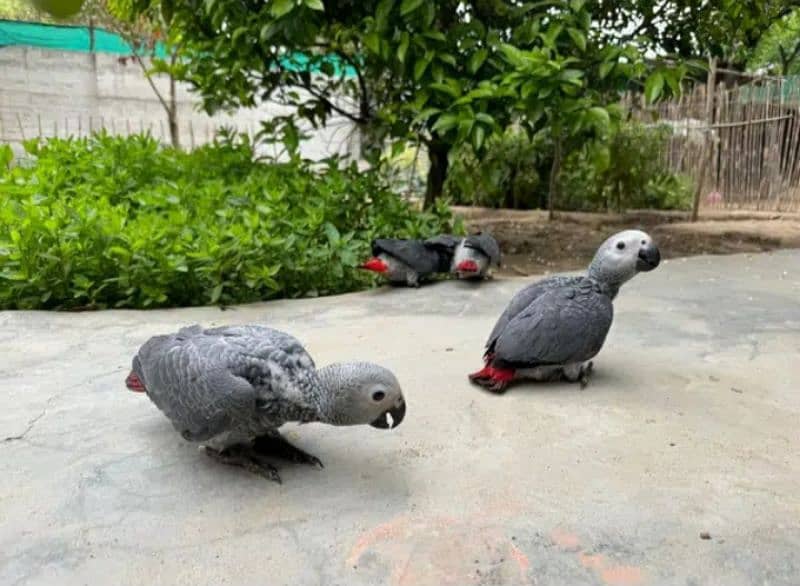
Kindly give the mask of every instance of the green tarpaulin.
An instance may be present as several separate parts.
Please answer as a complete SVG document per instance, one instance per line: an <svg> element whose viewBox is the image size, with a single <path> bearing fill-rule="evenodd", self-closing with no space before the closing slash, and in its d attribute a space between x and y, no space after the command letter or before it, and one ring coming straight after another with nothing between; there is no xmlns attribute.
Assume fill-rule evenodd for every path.
<svg viewBox="0 0 800 586"><path fill-rule="evenodd" d="M66 51L88 52L92 50L89 30L87 27L51 25L25 22L0 20L0 47L7 46L27 46ZM134 50L120 36L102 29L94 29L94 51L99 52L126 55L130 55ZM164 56L163 47L157 47L158 56Z"/></svg>
<svg viewBox="0 0 800 586"><path fill-rule="evenodd" d="M87 27L79 26L50 25L40 23L0 20L0 49L5 46L28 46L54 50L84 52L92 51L90 32ZM102 29L94 29L94 52L128 55L133 54L133 48L120 36ZM316 59L312 64L308 56L298 53L281 59L281 66L291 71L310 70L315 73L320 72L321 61L327 61L333 65L335 76L341 75L341 62L334 55L323 59ZM156 55L163 58L166 54L163 46L159 45L156 49ZM356 73L347 65L344 70L346 76L351 76Z"/></svg>

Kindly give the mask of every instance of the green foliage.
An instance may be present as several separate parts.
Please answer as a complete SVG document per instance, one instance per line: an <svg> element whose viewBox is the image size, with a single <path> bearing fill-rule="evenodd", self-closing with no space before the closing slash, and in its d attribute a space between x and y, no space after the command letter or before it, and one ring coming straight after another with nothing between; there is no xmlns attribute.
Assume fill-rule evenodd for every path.
<svg viewBox="0 0 800 586"><path fill-rule="evenodd" d="M497 87L502 94L509 97L531 136L545 128L551 138L554 152L552 165L549 175L548 204L551 214L559 201L560 176L564 160L572 151L585 145L586 141L603 140L615 131L622 114L618 101L633 82L643 83L645 96L650 102L672 93L680 93L680 82L686 71L685 66L647 61L636 45L604 45L594 33L591 15L584 0L574 0L565 5L551 8L547 13L531 21L536 35L535 47L524 51L509 44L501 45L501 51L509 66L508 71L498 77Z"/></svg>
<svg viewBox="0 0 800 586"><path fill-rule="evenodd" d="M646 127L637 123L625 123L603 140L591 141L574 150L565 158L560 180L560 209L591 211L638 209L688 209L691 202L693 189L691 180L667 170L660 159L669 129ZM454 158L452 169L446 188L447 195L460 204L528 209L546 207L553 156L553 145L546 130L530 138L523 132L515 131L492 139L484 155L478 158L470 147L463 147Z"/></svg>
<svg viewBox="0 0 800 586"><path fill-rule="evenodd" d="M504 134L491 137L482 156L477 156L471 145L465 145L456 151L445 188L446 195L459 204L526 209L546 206L547 188L547 175L552 162L552 145L543 134L537 134L532 141L526 133L516 130L509 130Z"/></svg>
<svg viewBox="0 0 800 586"><path fill-rule="evenodd" d="M335 114L351 119L363 129L376 160L387 140L426 145L432 162L427 188L428 202L438 196L447 173L447 156L453 147L468 143L480 154L492 134L500 133L522 114L534 130L548 120L556 130L577 134L589 128L602 132L614 122L614 111L606 106L616 100L616 93L644 80L649 67L636 47L605 42L592 12L584 0L528 2L500 0L273 0L247 4L236 0L189 0L179 3L156 0L116 0L130 3L140 14L167 5L172 39L183 43L187 56L185 76L196 85L208 111L251 105L265 98L293 107L295 114L282 119L283 123L300 117L320 126ZM649 86L648 97L656 100L668 90L677 92L682 67L660 67L658 76ZM273 125L268 130L273 133L280 131Z"/></svg>
<svg viewBox="0 0 800 586"><path fill-rule="evenodd" d="M748 68L753 69L766 68L779 75L795 75L800 74L800 10L795 10L783 18L773 23L760 39L748 62Z"/></svg>
<svg viewBox="0 0 800 586"><path fill-rule="evenodd" d="M689 209L692 200L693 184L690 178L673 173L665 167L661 158L671 130L665 127L647 127L639 123L630 122L622 125L607 141L589 143L574 151L566 162L562 184L565 196L562 204L568 209L601 210L650 209Z"/></svg>
<svg viewBox="0 0 800 586"><path fill-rule="evenodd" d="M32 3L26 0L0 0L0 18L12 20L22 20L33 21L38 20L39 13Z"/></svg>
<svg viewBox="0 0 800 586"><path fill-rule="evenodd" d="M612 2L600 0L588 0L587 5L592 12L606 44L636 44L641 50L659 54L668 54L681 59L717 57L732 67L740 67L748 60L765 32L776 22L800 6L799 0L755 0L751 1L733 0L616 0Z"/></svg>
<svg viewBox="0 0 800 586"><path fill-rule="evenodd" d="M0 171L0 308L149 307L215 303L230 304L285 296L326 295L367 287L373 279L355 267L369 252L369 241L376 236L426 236L456 228L444 203L427 213L418 213L389 191L376 174L343 167L335 159L315 168L301 161L268 165L254 162L251 146L243 140L228 140L187 153L161 147L150 136L120 138L98 135L90 139L29 142L26 147L34 163Z"/></svg>

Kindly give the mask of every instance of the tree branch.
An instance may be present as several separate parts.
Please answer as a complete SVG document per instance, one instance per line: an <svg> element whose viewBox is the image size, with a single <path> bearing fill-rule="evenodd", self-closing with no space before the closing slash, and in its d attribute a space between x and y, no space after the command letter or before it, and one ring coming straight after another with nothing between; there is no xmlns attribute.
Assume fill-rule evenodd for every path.
<svg viewBox="0 0 800 586"><path fill-rule="evenodd" d="M302 87L318 100L331 110L359 124L366 124L369 120L361 116L356 115L338 106L320 91L313 87L310 81L302 84L300 87Z"/></svg>

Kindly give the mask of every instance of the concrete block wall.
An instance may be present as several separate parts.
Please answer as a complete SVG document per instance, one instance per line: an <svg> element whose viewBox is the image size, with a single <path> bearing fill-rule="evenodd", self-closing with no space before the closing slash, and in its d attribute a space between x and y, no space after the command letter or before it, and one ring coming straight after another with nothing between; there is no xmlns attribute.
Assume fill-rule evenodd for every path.
<svg viewBox="0 0 800 586"><path fill-rule="evenodd" d="M110 132L123 135L147 130L167 144L169 139L165 112L137 63L114 55L55 51L29 47L0 47L0 142L10 143L18 149L22 140L42 136L84 136L92 130L103 128ZM177 86L180 142L185 149L209 142L220 127L227 126L252 135L259 130L259 122L286 111L275 105L268 105L210 117L199 110L199 101L184 83ZM302 147L304 156L316 160L332 154L354 154L358 147L353 125L346 118L332 119L326 128L309 132L313 135ZM153 79L163 93L167 94L168 81L164 76Z"/></svg>

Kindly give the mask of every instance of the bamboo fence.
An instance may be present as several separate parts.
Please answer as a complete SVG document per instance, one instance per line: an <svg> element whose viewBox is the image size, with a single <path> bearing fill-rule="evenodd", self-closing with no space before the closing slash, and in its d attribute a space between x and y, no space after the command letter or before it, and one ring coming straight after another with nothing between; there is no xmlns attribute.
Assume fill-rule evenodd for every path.
<svg viewBox="0 0 800 586"><path fill-rule="evenodd" d="M734 209L788 211L800 210L800 90L793 79L769 78L730 88L714 83L714 71L712 67L709 83L697 86L679 98L649 106L642 104L640 98L627 97L624 103L633 117L647 124L668 126L671 132L662 152L663 163L671 170L691 176L696 186L694 218L700 209Z"/></svg>

